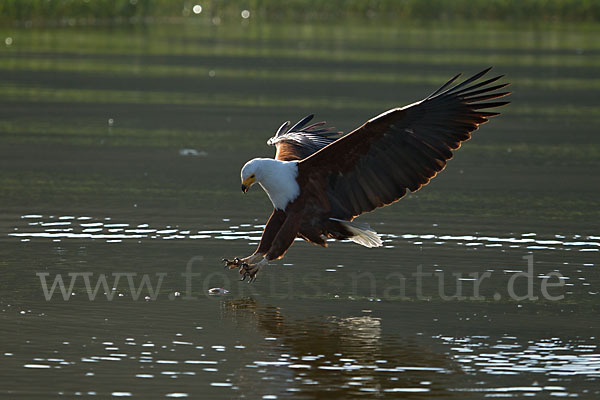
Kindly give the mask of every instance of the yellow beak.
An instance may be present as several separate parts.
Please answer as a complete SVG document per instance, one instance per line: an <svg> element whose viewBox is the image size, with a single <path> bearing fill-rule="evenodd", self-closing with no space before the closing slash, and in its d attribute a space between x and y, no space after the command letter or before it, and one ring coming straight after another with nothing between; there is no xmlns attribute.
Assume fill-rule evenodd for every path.
<svg viewBox="0 0 600 400"><path fill-rule="evenodd" d="M255 177L250 177L242 181L242 183L241 187L243 192L246 193L250 187L255 181Z"/></svg>

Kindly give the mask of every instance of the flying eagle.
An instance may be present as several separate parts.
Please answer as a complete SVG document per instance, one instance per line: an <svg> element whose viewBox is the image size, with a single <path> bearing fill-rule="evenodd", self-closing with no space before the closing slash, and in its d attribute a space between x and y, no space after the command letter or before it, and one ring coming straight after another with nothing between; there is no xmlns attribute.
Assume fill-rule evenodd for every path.
<svg viewBox="0 0 600 400"><path fill-rule="evenodd" d="M498 91L509 83L493 84L503 76L498 76L478 82L491 68L489 68L452 87L459 74L425 99L401 108L395 108L378 115L346 135L324 127L325 121L306 126L314 115L309 115L291 127L289 121L284 123L267 143L276 147L275 159L256 158L246 163L241 170L242 188L244 193L255 183L260 184L272 202L274 209L267 223L256 251L248 257L223 260L229 268L238 268L243 279L254 280L260 268L270 261L282 258L296 237L327 248L326 239L350 240L367 247L382 246L381 238L368 225L352 221L359 215L390 204L402 198L408 191L415 192L445 168L447 162L462 143L470 138L472 132L499 112L481 111L507 105L506 101L486 102L510 94Z"/></svg>

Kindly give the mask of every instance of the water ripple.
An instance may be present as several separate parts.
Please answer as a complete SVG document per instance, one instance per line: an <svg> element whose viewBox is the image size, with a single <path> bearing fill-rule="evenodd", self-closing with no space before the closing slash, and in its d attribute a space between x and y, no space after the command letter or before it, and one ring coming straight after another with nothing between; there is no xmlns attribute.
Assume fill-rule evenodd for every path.
<svg viewBox="0 0 600 400"><path fill-rule="evenodd" d="M259 241L264 226L245 223L229 226L225 229L201 230L184 229L174 226L150 227L149 223L137 224L111 222L111 218L97 219L87 216L45 216L37 214L22 215L20 223L8 235L27 242L33 239L51 239L55 241L78 239L102 240L111 243L116 243L133 240L199 240L206 239ZM522 248L528 250L552 250L588 252L600 252L600 236L594 235L585 236L577 234L569 235L556 234L549 238L543 238L532 232L505 237L497 237L486 235L457 235L422 233L405 233L400 235L381 233L380 235L386 244L385 248L394 248L394 242L404 241L417 246L432 245L446 245L451 244L475 249L480 248Z"/></svg>
<svg viewBox="0 0 600 400"><path fill-rule="evenodd" d="M523 345L514 338L506 336L497 340L496 343L473 337L458 338L448 337L439 337L446 343L452 345L453 357L462 367L465 372L474 373L484 373L492 375L508 374L513 375L524 373L538 373L550 376L566 376L579 375L596 378L600 377L600 356L596 344L583 342L574 342L564 341L558 338L543 339Z"/></svg>

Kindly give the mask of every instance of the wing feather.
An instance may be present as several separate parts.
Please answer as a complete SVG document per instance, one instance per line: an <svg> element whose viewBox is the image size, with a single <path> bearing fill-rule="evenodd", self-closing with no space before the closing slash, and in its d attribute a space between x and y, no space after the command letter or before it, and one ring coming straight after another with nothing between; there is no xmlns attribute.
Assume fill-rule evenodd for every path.
<svg viewBox="0 0 600 400"><path fill-rule="evenodd" d="M497 92L509 84L494 84L503 76L498 76L478 82L491 68L487 68L458 84L454 83L460 75L454 77L425 99L405 107L390 110L370 120L347 135L329 143L300 162L298 180L302 186L310 180L311 186L327 194L331 217L347 220L374 209L397 201L409 191L417 191L445 168L447 162L464 141L470 139L472 132L499 112L479 111L499 107L509 103L505 101L487 101L506 96L511 92ZM322 196L314 192L312 196Z"/></svg>
<svg viewBox="0 0 600 400"><path fill-rule="evenodd" d="M341 132L334 131L330 128L323 128L324 122L319 122L306 126L312 119L313 116L312 114L305 117L289 128L290 121L283 123L277 131L276 135L268 140L267 144L272 145L276 147L276 159L283 161L301 160L311 155L317 151L333 142L341 136Z"/></svg>

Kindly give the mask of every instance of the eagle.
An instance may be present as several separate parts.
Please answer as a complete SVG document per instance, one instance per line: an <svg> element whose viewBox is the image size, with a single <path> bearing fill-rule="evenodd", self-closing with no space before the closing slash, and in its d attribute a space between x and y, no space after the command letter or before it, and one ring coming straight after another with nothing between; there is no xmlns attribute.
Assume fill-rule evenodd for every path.
<svg viewBox="0 0 600 400"><path fill-rule="evenodd" d="M297 237L327 248L327 239L349 240L366 247L378 247L382 245L380 237L368 225L353 220L359 215L396 202L407 194L418 190L444 169L453 154L477 127L500 113L488 110L507 105L508 101L488 101L506 96L511 92L499 91L510 83L497 83L504 75L481 79L490 71L490 67L457 84L458 74L426 98L404 107L391 109L367 121L363 125L344 135L324 126L325 121L307 125L314 117L310 114L291 127L289 121L283 123L268 143L276 148L275 158L256 158L247 162L241 170L241 189L245 194L252 185L257 183L264 189L275 208L266 224L256 251L246 258L223 259L226 267L239 269L242 280L254 281L260 269L270 261L282 258Z"/></svg>

